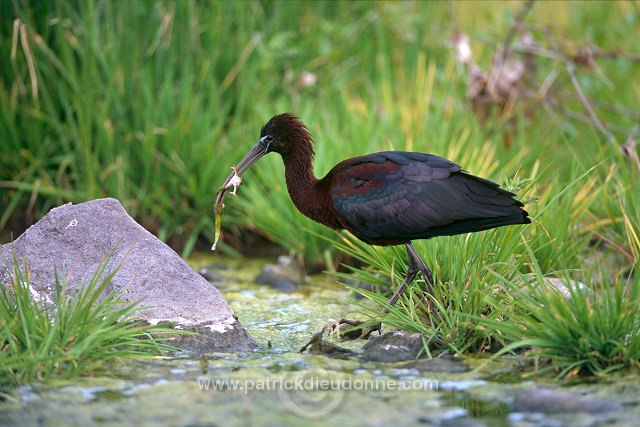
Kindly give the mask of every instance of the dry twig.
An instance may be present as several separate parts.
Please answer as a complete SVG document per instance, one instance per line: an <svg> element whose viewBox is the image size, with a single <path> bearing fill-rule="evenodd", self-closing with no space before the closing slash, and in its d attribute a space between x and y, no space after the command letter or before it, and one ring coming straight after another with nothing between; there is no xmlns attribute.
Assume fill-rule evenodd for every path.
<svg viewBox="0 0 640 427"><path fill-rule="evenodd" d="M535 0L527 0L519 13L515 18L498 52L494 57L494 61L488 83L487 84L489 92L494 91L495 86L506 59L512 43L524 19L533 6Z"/></svg>
<svg viewBox="0 0 640 427"><path fill-rule="evenodd" d="M593 122L596 126L605 136L610 144L615 147L616 145L616 139L602 123L598 117L582 89L576 76L574 65L566 56L561 54L560 59L563 63L566 70L569 76L575 91L584 107L587 111ZM545 32L549 40L552 44L555 50L560 54L560 49L556 40L549 30L545 28Z"/></svg>
<svg viewBox="0 0 640 427"><path fill-rule="evenodd" d="M575 49L568 49L560 43L548 28L522 22L532 8L535 0L528 0L523 4L503 40L497 47L490 72L486 73L473 61L470 38L458 30L454 23L453 44L456 50L456 57L470 72L467 96L479 121L483 123L496 111L500 120L497 124L505 124L505 146L509 141L509 134L515 127L515 121L520 117L516 111L530 118L535 117L540 106L550 112L557 112L571 119L586 123L595 127L612 147L617 147L625 154L635 150L636 156L626 155L634 160L638 157L636 145L627 143L636 139L627 127L600 118L596 107L635 122L640 121L640 112L588 97L579 81L578 74L582 69L595 72L602 82L610 88L614 87L596 61L601 58L616 58L631 61L640 61L640 55L624 52L620 50L607 51L591 44ZM535 79L541 58L554 61L542 80ZM566 105L566 101L578 101L586 113L573 110ZM623 151L614 133L618 135L629 135ZM538 45L533 37L534 33L544 36L544 43ZM528 31L520 36L519 43L515 42L517 34L523 31ZM564 89L569 81L571 85L571 91Z"/></svg>

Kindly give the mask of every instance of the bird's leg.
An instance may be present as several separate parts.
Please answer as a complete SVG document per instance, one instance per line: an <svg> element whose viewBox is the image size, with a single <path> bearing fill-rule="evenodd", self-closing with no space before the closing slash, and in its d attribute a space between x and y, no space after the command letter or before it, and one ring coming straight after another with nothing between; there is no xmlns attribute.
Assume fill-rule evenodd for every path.
<svg viewBox="0 0 640 427"><path fill-rule="evenodd" d="M421 271L427 283L428 288L428 292L432 294L432 285L433 281L431 271L422 260L411 243L411 242L405 244L409 262L405 278L400 286L396 290L389 300L387 306L384 307L381 314L384 315L389 312L389 308L393 306L404 292L410 283L411 284L419 271ZM376 324L364 329L361 336L364 338L368 337L373 331L382 329L380 323Z"/></svg>
<svg viewBox="0 0 640 427"><path fill-rule="evenodd" d="M389 300L386 307L383 308L381 314L383 316L389 312L389 308L393 306L404 292L409 284L414 280L418 272L419 271L414 259L409 255L409 263L406 276L402 283L396 290ZM361 336L363 338L367 338L372 332L381 330L381 322L380 322L363 329Z"/></svg>
<svg viewBox="0 0 640 427"><path fill-rule="evenodd" d="M431 271L426 264L421 258L417 252L414 246L410 242L405 245L407 250L408 255L410 259L413 259L413 261L417 266L421 272L425 280L427 287L427 291L430 295L434 296L433 283L433 277Z"/></svg>
<svg viewBox="0 0 640 427"><path fill-rule="evenodd" d="M404 292L409 284L413 281L419 270L422 273L427 285L427 291L430 295L434 295L433 290L433 279L431 270L426 265L417 252L413 245L410 242L405 244L408 256L409 262L406 276L403 282L393 294L388 303L388 307L393 306ZM383 309L383 315L389 312L388 308Z"/></svg>
<svg viewBox="0 0 640 427"><path fill-rule="evenodd" d="M420 270L425 280L427 293L432 297L436 296L435 295L433 287L433 277L431 271L426 264L419 255L416 250L414 246L410 242L406 244L407 252L409 256L416 264ZM430 300L426 299L425 302L431 313L435 315L436 314L436 310L433 304L430 304Z"/></svg>
<svg viewBox="0 0 640 427"><path fill-rule="evenodd" d="M382 310L382 314L387 314L389 310L388 307L392 307L397 301L404 292L409 284L413 281L419 270L418 269L419 267L416 261L409 248L413 248L410 243L406 244L409 259L409 263L404 281L402 283L396 290L389 300L387 306ZM419 257L416 258L420 259Z"/></svg>
<svg viewBox="0 0 640 427"><path fill-rule="evenodd" d="M384 315L389 312L389 308L393 306L404 292L410 283L411 284L420 270L425 280L427 287L427 292L432 296L434 295L433 286L433 279L431 270L427 266L421 258L413 245L410 242L405 244L409 262L405 278L401 284L396 290L389 300L386 307L384 307L381 314ZM374 331L380 331L381 327L380 322L363 329L360 337L366 338ZM343 320L339 323L348 323Z"/></svg>

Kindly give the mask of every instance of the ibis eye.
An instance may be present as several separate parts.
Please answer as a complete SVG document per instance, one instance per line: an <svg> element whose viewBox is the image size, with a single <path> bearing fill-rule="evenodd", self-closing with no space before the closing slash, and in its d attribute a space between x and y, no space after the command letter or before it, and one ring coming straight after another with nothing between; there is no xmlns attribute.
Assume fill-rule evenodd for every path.
<svg viewBox="0 0 640 427"><path fill-rule="evenodd" d="M266 135L262 137L261 136L260 141L263 145L264 143L265 148L264 149L265 153L269 152L270 146L270 145L274 140L274 138L270 135Z"/></svg>

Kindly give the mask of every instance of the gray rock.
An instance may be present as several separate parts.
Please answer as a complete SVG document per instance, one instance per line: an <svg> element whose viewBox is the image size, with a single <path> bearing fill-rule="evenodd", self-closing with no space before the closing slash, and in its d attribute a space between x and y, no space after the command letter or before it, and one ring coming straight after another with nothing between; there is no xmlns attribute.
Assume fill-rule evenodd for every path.
<svg viewBox="0 0 640 427"><path fill-rule="evenodd" d="M572 280L567 281L559 278L551 277L546 277L545 280L550 286L556 289L561 292L566 299L571 300L572 298L572 291L575 292L579 291L583 293L589 292L589 288L584 284L578 281Z"/></svg>
<svg viewBox="0 0 640 427"><path fill-rule="evenodd" d="M54 209L11 244L0 245L0 282L6 283L6 276L12 272L12 250L20 262L26 257L33 289L44 299L54 300L54 267L58 269L58 275L65 278L71 293L76 291L93 275L102 259L111 254L107 272L112 271L122 263L106 291L125 291L123 299L151 307L138 312L138 317L151 323L166 322L174 323L185 329L204 331L196 339L198 345L190 345L190 340L182 339L187 345L181 348L189 350L230 352L251 350L256 347L256 343L238 323L220 292L186 264L174 251L133 220L116 199L107 198L74 205L70 203Z"/></svg>
<svg viewBox="0 0 640 427"><path fill-rule="evenodd" d="M380 336L370 339L363 347L362 359L366 361L389 362L395 362L416 359L423 349L422 334L397 330L397 331L388 332Z"/></svg>
<svg viewBox="0 0 640 427"><path fill-rule="evenodd" d="M199 269L198 273L209 282L211 283L222 282L226 280L225 276L216 272L215 270L209 267Z"/></svg>
<svg viewBox="0 0 640 427"><path fill-rule="evenodd" d="M283 292L292 292L305 283L305 275L303 270L295 261L292 257L286 256L280 256L278 259L278 264L268 264L264 266L261 272L255 279L255 283L269 286L276 290Z"/></svg>
<svg viewBox="0 0 640 427"><path fill-rule="evenodd" d="M401 367L405 368L416 369L421 372L439 372L456 373L465 372L469 370L468 366L464 363L462 359L449 356L443 356L441 357L433 358L429 359L425 358L409 362Z"/></svg>
<svg viewBox="0 0 640 427"><path fill-rule="evenodd" d="M620 405L597 397L585 396L581 396L571 393L542 388L524 391L517 395L513 402L513 406L516 411L521 412L558 413L577 412L598 413L622 410Z"/></svg>
<svg viewBox="0 0 640 427"><path fill-rule="evenodd" d="M591 292L588 286L578 281L564 279L553 277L544 277L544 286L543 291L559 291L566 299L571 300L572 298L572 293L578 293L576 292L587 293ZM538 286L537 278L535 274L528 274L523 277L523 282L529 286Z"/></svg>
<svg viewBox="0 0 640 427"><path fill-rule="evenodd" d="M258 346L245 329L237 321L231 325L231 328L221 333L211 331L210 327L206 326L189 326L182 329L198 333L193 335L176 335L174 340L169 342L170 345L180 348L187 349L192 352L199 353L208 353L215 352L224 353L235 352L233 353L248 351L253 349Z"/></svg>

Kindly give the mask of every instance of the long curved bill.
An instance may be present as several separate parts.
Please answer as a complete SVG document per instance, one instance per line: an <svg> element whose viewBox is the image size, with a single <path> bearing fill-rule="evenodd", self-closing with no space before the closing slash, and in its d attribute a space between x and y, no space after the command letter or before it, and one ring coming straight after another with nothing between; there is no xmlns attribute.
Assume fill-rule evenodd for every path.
<svg viewBox="0 0 640 427"><path fill-rule="evenodd" d="M267 148L264 143L259 141L244 157L236 166L231 168L232 172L226 179L223 184L218 190L214 207L215 216L214 221L215 228L214 239L214 243L211 249L215 251L221 232L221 223L222 213L224 209L224 199L229 191L235 195L238 187L242 184L241 175L245 172L258 160L267 153Z"/></svg>

